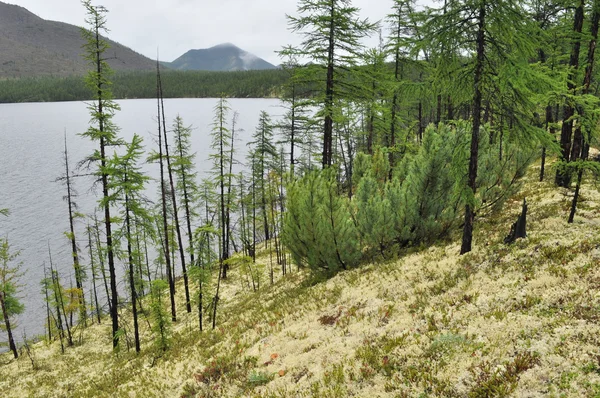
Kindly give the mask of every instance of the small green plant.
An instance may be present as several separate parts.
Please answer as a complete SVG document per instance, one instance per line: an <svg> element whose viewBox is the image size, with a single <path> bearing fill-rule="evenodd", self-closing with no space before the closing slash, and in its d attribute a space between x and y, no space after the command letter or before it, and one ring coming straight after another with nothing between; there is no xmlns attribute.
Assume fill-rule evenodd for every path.
<svg viewBox="0 0 600 398"><path fill-rule="evenodd" d="M516 389L520 376L524 372L532 368L540 363L539 354L526 351L516 354L512 361L508 361L498 366L488 361L484 361L477 366L474 366L469 369L475 381L475 384L468 394L468 398L507 397Z"/></svg>
<svg viewBox="0 0 600 398"><path fill-rule="evenodd" d="M171 342L171 324L169 318L169 314L165 307L163 297L168 286L167 282L159 279L152 282L151 293L150 307L152 323L152 330L154 337L154 346L160 351L166 351L169 349Z"/></svg>
<svg viewBox="0 0 600 398"><path fill-rule="evenodd" d="M253 386L258 386L267 384L273 379L273 375L267 372L259 372L254 370L253 369L248 376L248 383Z"/></svg>

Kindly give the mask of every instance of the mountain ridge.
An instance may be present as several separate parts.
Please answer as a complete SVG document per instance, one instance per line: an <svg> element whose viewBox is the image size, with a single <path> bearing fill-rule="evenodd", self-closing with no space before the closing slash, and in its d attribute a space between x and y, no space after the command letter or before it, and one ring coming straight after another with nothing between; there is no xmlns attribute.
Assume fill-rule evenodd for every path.
<svg viewBox="0 0 600 398"><path fill-rule="evenodd" d="M173 61L162 63L171 68L177 70L195 70L218 71L232 71L255 70L276 69L277 67L257 56L242 49L231 43L226 42L204 49L191 49Z"/></svg>
<svg viewBox="0 0 600 398"><path fill-rule="evenodd" d="M45 20L21 6L0 2L0 51L2 58L0 65L0 78L13 78L50 75L57 76L79 75L85 73L89 68L86 60L82 57L84 40L81 36L81 27L62 22ZM108 63L114 70L150 70L155 67L154 61L112 40L105 38L110 45L108 52Z"/></svg>

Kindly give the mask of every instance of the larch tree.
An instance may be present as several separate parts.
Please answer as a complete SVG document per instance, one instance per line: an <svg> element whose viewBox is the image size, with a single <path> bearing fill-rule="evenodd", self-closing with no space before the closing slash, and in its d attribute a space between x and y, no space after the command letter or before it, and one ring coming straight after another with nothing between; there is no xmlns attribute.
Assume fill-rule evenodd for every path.
<svg viewBox="0 0 600 398"><path fill-rule="evenodd" d="M256 189L258 193L263 224L264 239L268 241L271 237L271 233L268 218L267 206L268 198L267 187L266 185L269 171L276 163L276 159L278 155L277 150L274 145L273 132L274 126L269 115L265 111L261 111L259 119L258 125L252 137L252 141L247 144L250 148L249 159L252 166L251 172L254 174L257 185Z"/></svg>
<svg viewBox="0 0 600 398"><path fill-rule="evenodd" d="M165 177L165 155L163 149L163 128L164 122L161 123L164 117L164 112L161 106L161 93L162 91L160 77L160 67L158 60L156 64L157 72L156 88L157 104L158 145L159 148L158 153L150 156L150 159L154 159L158 161L160 170L160 198L162 226L162 236L161 240L162 250L164 257L164 261L166 268L166 273L169 290L171 310L171 318L174 323L177 319L177 313L175 299L175 293L174 266L171 261L171 253L170 249L171 243L169 237L169 226L168 199L169 194L167 184Z"/></svg>
<svg viewBox="0 0 600 398"><path fill-rule="evenodd" d="M209 156L213 163L212 172L213 177L212 180L218 192L218 200L217 198L219 233L218 245L219 251L219 271L213 305L212 328L215 329L221 281L224 276L225 263L229 257L229 253L226 240L227 238L226 216L228 199L227 194L228 189L227 182L229 179L227 174L229 162L229 145L231 145L232 134L227 126L227 115L230 109L225 98L221 97L218 101L214 109L214 116L211 136L212 136L211 148L216 151Z"/></svg>
<svg viewBox="0 0 600 398"><path fill-rule="evenodd" d="M86 86L93 92L93 101L88 104L91 117L91 124L87 131L82 135L98 143L99 147L88 160L97 164L96 174L101 181L104 217L104 221L110 285L110 313L112 324L112 333L113 347L118 348L119 338L118 300L117 281L113 244L112 222L109 201L108 175L106 171L107 156L106 152L108 147L122 144L117 135L118 129L111 119L120 108L113 100L110 78L112 71L105 58L105 53L109 47L108 42L100 35L107 31L105 14L107 10L101 6L93 6L90 0L84 0L83 4L87 13L86 22L89 28L81 30L84 41L84 57L88 62L91 68L85 79Z"/></svg>
<svg viewBox="0 0 600 398"><path fill-rule="evenodd" d="M586 161L589 155L590 143L592 136L592 130L596 129L596 125L598 118L597 111L598 101L597 97L592 96L587 107L583 106L579 106L580 121L577 125L574 133L572 149L570 158L571 162L577 162L577 177L575 191L568 220L569 224L573 222L577 206L582 180L584 170L587 166ZM589 96L595 68L595 58L600 20L600 0L594 0L592 4L590 34L584 71L583 85L581 89L584 98ZM592 170L597 167L591 166Z"/></svg>
<svg viewBox="0 0 600 398"><path fill-rule="evenodd" d="M568 89L570 96L576 96L578 87L576 80L577 75L580 65L580 57L585 10L585 0L578 0L573 17L573 21L571 47L571 51L569 61L569 74L567 82ZM561 153L561 157L564 162L569 162L574 156L575 148L573 148L573 131L574 121L577 110L574 101L567 101L563 107L563 117L560 137ZM558 186L565 187L569 187L571 180L571 173L565 168L557 168L555 182Z"/></svg>
<svg viewBox="0 0 600 398"><path fill-rule="evenodd" d="M70 243L73 261L73 266L77 291L81 301L79 317L79 321L85 324L87 321L87 317L84 292L83 287L83 283L85 279L85 272L80 262L79 253L74 226L75 222L75 219L78 215L76 211L77 206L74 200L76 193L73 188L72 183L73 185L70 169L68 153L66 133L65 132L64 141L64 154L65 172L64 177L57 179L65 183L67 194L64 198L67 202L69 222L69 231L66 235Z"/></svg>
<svg viewBox="0 0 600 398"><path fill-rule="evenodd" d="M504 84L510 90L517 90L520 85L513 84L520 73L524 73L529 66L527 61L534 52L535 47L529 32L530 26L521 3L515 0L492 1L488 0L448 0L442 8L430 9L425 29L428 44L438 50L442 49L451 56L461 55L466 58L466 65L457 71L453 77L464 82L470 80L472 98L470 111L472 128L465 195L466 199L461 254L471 251L475 213L475 196L477 188L477 181L480 132L483 120L483 97L494 89L494 77L498 75L500 67L506 65L511 74L503 73ZM523 104L514 103L511 112Z"/></svg>
<svg viewBox="0 0 600 398"><path fill-rule="evenodd" d="M158 96L160 103L163 137L164 143L165 157L167 164L167 169L169 178L170 196L175 233L177 240L177 245L181 262L184 285L184 289L186 302L186 309L188 313L191 312L191 308L189 288L189 283L186 262L186 257L184 252L184 248L179 218L178 203L174 180L174 171L172 165L167 133L165 113L163 88L160 70L160 65L157 64L157 80Z"/></svg>
<svg viewBox="0 0 600 398"><path fill-rule="evenodd" d="M20 275L19 270L21 266L20 262L15 263L19 253L12 250L7 238L0 238L0 312L2 316L4 324L2 328L8 335L8 339L9 347L13 354L15 359L19 357L13 334L14 325L11 321L13 317L20 314L24 311L24 307L17 297L18 289L17 279Z"/></svg>
<svg viewBox="0 0 600 398"><path fill-rule="evenodd" d="M130 143L126 144L126 149L123 155L115 154L107 163L107 171L109 175L109 187L113 193L110 197L111 204L121 209L120 218L124 220L124 224L118 234L125 237L126 245L126 258L128 265L128 280L131 297L135 347L136 352L140 352L140 340L138 322L138 305L139 295L136 281L141 277L138 272L140 257L136 250L136 238L134 228L135 224L142 223L147 226L151 224L151 217L144 205L143 191L146 183L149 179L140 169L139 163L143 153L142 139L136 134Z"/></svg>
<svg viewBox="0 0 600 398"><path fill-rule="evenodd" d="M178 115L173 123L172 129L175 140L175 153L173 157L172 167L177 178L177 192L179 193L184 210L188 242L188 249L190 260L190 266L195 265L195 257L193 239L192 224L193 218L197 216L195 208L198 200L198 186L196 181L197 175L194 164L195 158L195 154L191 152L191 137L192 127L184 125L183 119Z"/></svg>
<svg viewBox="0 0 600 398"><path fill-rule="evenodd" d="M376 25L366 19L362 20L358 18L359 9L352 6L351 0L300 0L297 10L298 16L287 16L290 30L301 34L303 39L297 55L307 58L319 66L319 74L313 78L321 85L316 101L320 108L319 114L323 122L322 164L324 168L331 166L333 162L334 136L333 128L337 101L353 91L348 81L343 78L347 73L350 67L356 65L358 56L363 47L360 40L375 31Z"/></svg>

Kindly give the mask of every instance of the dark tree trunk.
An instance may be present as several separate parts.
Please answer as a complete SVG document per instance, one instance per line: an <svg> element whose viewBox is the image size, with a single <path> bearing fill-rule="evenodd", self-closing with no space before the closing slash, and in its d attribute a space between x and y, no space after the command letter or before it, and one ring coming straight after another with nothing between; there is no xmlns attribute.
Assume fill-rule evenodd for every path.
<svg viewBox="0 0 600 398"><path fill-rule="evenodd" d="M95 225L94 227L96 244L99 255L99 259L102 275L105 292L107 302L109 309L109 314L111 311L112 303L110 299L110 295L109 284L106 277L106 272L103 254L102 253L102 249L100 236L99 225L96 214L94 216Z"/></svg>
<svg viewBox="0 0 600 398"><path fill-rule="evenodd" d="M8 312L7 311L5 301L5 293L0 290L0 307L2 311L4 319L6 331L8 336L9 346L10 350L12 351L15 359L19 358L18 357L18 353L16 345L13 337L11 325Z"/></svg>
<svg viewBox="0 0 600 398"><path fill-rule="evenodd" d="M568 88L571 93L574 93L576 86L574 80L576 72L579 67L579 60L581 44L580 36L583 28L584 12L585 0L580 0L579 4L575 11L573 30L575 39L571 53L569 65L571 70L568 81ZM563 107L563 122L561 132L561 140L560 140L562 160L569 163L571 157L573 128L573 122L571 119L575 113L575 108L568 104ZM556 174L555 183L562 187L568 187L570 184L571 177L569 172L563 169L559 168Z"/></svg>
<svg viewBox="0 0 600 398"><path fill-rule="evenodd" d="M48 290L48 284L45 262L43 265L45 283L44 284L44 290L46 305L47 322L48 334L48 341L52 341L52 335L51 314L49 297Z"/></svg>
<svg viewBox="0 0 600 398"><path fill-rule="evenodd" d="M583 94L589 94L594 68L595 53L597 42L600 19L600 0L594 0L593 5L593 9L591 29L591 37L588 48L587 61L583 85ZM571 161L575 161L579 157L585 161L589 155L589 137L585 141L581 127L581 122L577 127L574 142L574 149L571 156ZM583 174L583 169L579 168L575 193L572 202L570 215L568 220L569 224L573 222L579 197L580 190ZM575 143L582 148L580 156L576 152Z"/></svg>
<svg viewBox="0 0 600 398"><path fill-rule="evenodd" d="M230 242L232 242L231 223L231 205L232 197L231 193L232 187L234 152L234 146L237 115L234 113L232 124L229 158L229 163L227 193L227 202L225 208L225 229L226 233L224 241L223 240L224 246L223 250L224 256L224 260L228 259L230 255ZM229 269L229 264L225 263L223 267L223 279L227 279L227 273Z"/></svg>
<svg viewBox="0 0 600 398"><path fill-rule="evenodd" d="M448 95L447 114L448 115L447 118L449 120L453 120L454 118L454 110L452 102L452 99L450 95Z"/></svg>
<svg viewBox="0 0 600 398"><path fill-rule="evenodd" d="M442 96L443 95L439 94L437 96L437 105L436 122L435 120L436 127L438 127L441 121L442 115L441 117L442 111Z"/></svg>
<svg viewBox="0 0 600 398"><path fill-rule="evenodd" d="M106 246L108 262L110 285L110 311L112 323L113 348L117 347L119 342L118 333L119 329L118 314L118 296L112 237L112 229L110 211L108 184L108 176L106 172L106 143L103 134L100 139L101 175L103 197L105 202L104 209L104 219L106 234ZM100 47L101 39L99 31L100 27L96 23L95 32L95 56L96 72L99 80L97 85L98 89L96 98L98 102L99 126L99 130L102 134L105 130L104 122L103 97L103 82L99 79L105 73L102 69L102 60L101 56L104 50Z"/></svg>
<svg viewBox="0 0 600 398"><path fill-rule="evenodd" d="M162 137L161 114L161 105L160 98L161 94L159 74L159 64L157 59L157 107L158 135L159 155L160 175L161 197L162 213L164 237L164 254L166 269L167 279L169 286L172 322L176 322L177 318L176 314L175 293L175 283L172 272L170 252L169 231L166 199L166 184L164 176L163 150Z"/></svg>
<svg viewBox="0 0 600 398"><path fill-rule="evenodd" d="M78 251L74 227L73 201L72 194L68 155L66 132L64 138L64 149L65 171L65 179L67 190L67 198L69 219L70 233L69 238L71 246L76 284L76 286L81 297L80 319L86 326L87 322L87 318L83 284L83 271L79 259Z"/></svg>
<svg viewBox="0 0 600 398"><path fill-rule="evenodd" d="M185 256L182 236L179 219L176 194L171 161L169 153L169 149L164 108L162 85L160 74L160 70L158 67L157 72L158 84L162 118L163 132L165 153L165 157L167 161L167 168L169 179L175 226L176 235L177 237L182 268L184 287L186 302L186 309L188 313L191 313L191 306L189 288L189 283ZM173 272L175 267L173 263Z"/></svg>
<svg viewBox="0 0 600 398"><path fill-rule="evenodd" d="M485 25L486 21L485 4L482 4L479 9L477 43L477 52L474 81L474 91L472 131L468 177L468 186L471 191L471 198L469 198L465 208L465 216L461 249L460 254L464 254L471 251L472 247L472 242L474 218L473 200L476 192L476 184L478 160L479 138L481 119L482 89L483 70L485 57Z"/></svg>
<svg viewBox="0 0 600 398"><path fill-rule="evenodd" d="M333 139L333 114L334 78L334 61L335 43L334 39L335 31L335 26L334 21L336 8L334 0L331 0L330 4L331 12L330 16L329 39L327 65L326 90L325 97L325 109L324 130L323 153L323 158L322 160L323 168L326 168L332 165Z"/></svg>
<svg viewBox="0 0 600 398"><path fill-rule="evenodd" d="M92 281L94 300L95 300L96 316L99 325L101 322L101 310L99 304L96 283L96 269L94 261L93 248L91 228L88 223L87 231L88 233L88 240L90 261L90 265L92 273Z"/></svg>
<svg viewBox="0 0 600 398"><path fill-rule="evenodd" d="M418 104L418 127L417 138L419 143L422 143L423 137L423 107L421 99Z"/></svg>
<svg viewBox="0 0 600 398"><path fill-rule="evenodd" d="M134 262L131 242L132 238L131 229L130 206L128 195L126 193L125 198L125 206L126 220L125 218L127 237L127 248L129 267L129 279L131 294L132 308L134 327L134 332L135 348L136 352L140 352L140 342L138 322L137 301L138 300L135 283ZM127 178L124 182L127 184Z"/></svg>
<svg viewBox="0 0 600 398"><path fill-rule="evenodd" d="M183 163L180 170L180 172L182 179L184 206L186 218L186 223L188 239L188 245L190 252L190 266L194 266L195 262L195 257L193 245L193 236L191 224L190 198L188 190L188 181L186 181L186 176ZM183 159L183 148L180 147L179 156ZM178 138L181 140L181 137Z"/></svg>

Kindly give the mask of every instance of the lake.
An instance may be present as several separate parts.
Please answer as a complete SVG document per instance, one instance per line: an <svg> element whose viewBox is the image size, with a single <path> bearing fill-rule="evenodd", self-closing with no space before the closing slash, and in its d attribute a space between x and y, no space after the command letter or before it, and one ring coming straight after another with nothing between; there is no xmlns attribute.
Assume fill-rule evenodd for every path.
<svg viewBox="0 0 600 398"><path fill-rule="evenodd" d="M85 103L80 102L0 104L0 208L9 208L10 217L0 217L0 235L8 238L13 250L19 250L24 274L20 279L20 296L26 308L24 314L18 318L15 338L22 340L23 330L30 337L43 334L46 314L40 283L44 276L43 264L48 265L48 247L52 252L53 262L66 286L74 280L69 242L64 234L69 229L67 203L63 200L66 190L63 184L54 180L64 174L64 133L67 138L71 168L76 174L75 165L98 148L96 144L78 135L87 130L90 117ZM168 129L177 115L182 116L185 125L193 126L192 150L196 153L196 166L200 175L210 170L210 131L217 99L166 99L165 114ZM122 107L113 120L120 129L119 135L129 141L135 132L142 137L147 151L156 148L156 100L122 100L116 102ZM236 160L245 161L247 142L257 126L260 110L266 110L275 121L283 112L277 99L229 99L231 121L234 111L238 113L236 151ZM77 193L78 212L92 214L97 202L90 177L79 177L73 182ZM87 238L84 234L86 220L79 220L75 229L84 266L88 267ZM158 177L157 166L149 165L144 167L152 177ZM87 298L91 282L91 271L88 270L88 280L85 293ZM119 290L124 291L124 281L119 281ZM0 332L0 343L6 340L5 334ZM123 265L117 263L117 267L122 273ZM153 187L150 194L157 192Z"/></svg>

